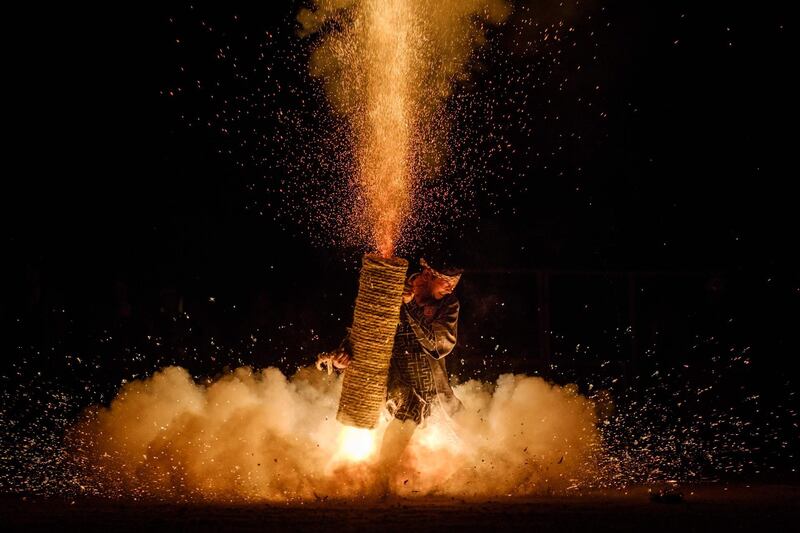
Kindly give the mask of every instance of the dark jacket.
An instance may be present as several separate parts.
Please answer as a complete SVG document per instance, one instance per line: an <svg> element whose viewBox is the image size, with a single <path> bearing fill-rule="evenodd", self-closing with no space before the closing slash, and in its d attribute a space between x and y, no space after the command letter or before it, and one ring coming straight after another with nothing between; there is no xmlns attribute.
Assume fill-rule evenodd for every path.
<svg viewBox="0 0 800 533"><path fill-rule="evenodd" d="M418 304L413 299L407 304L403 304L401 320L405 319L413 331L421 349L427 356L428 363L432 372L437 393L446 411L451 412L459 407L460 403L455 397L449 382L445 361L445 357L452 352L457 340L457 329L459 310L459 301L453 293L427 306ZM431 316L425 317L425 307L433 307ZM411 276L408 281L409 286L415 276Z"/></svg>

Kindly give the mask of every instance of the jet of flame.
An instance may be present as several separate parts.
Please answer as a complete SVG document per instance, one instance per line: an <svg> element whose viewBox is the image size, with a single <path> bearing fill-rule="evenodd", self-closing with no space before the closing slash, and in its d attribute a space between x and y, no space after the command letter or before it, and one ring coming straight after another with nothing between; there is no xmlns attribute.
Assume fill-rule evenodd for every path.
<svg viewBox="0 0 800 533"><path fill-rule="evenodd" d="M502 0L315 0L313 9L303 9L298 16L305 36L319 31L322 36L312 56L310 68L312 74L323 79L327 93L335 109L346 118L354 137L355 164L353 168L356 196L363 199L355 219L360 221L365 238L383 256L392 256L409 217L413 216L413 193L434 170L430 164L430 152L443 143L440 138L446 136L447 122L441 112L441 105L450 93L453 81L462 74L474 47L484 42L482 21L500 23L509 13L508 5Z"/></svg>
<svg viewBox="0 0 800 533"><path fill-rule="evenodd" d="M370 218L374 221L373 239L379 253L386 257L393 255L395 238L399 235L401 220L408 209L409 157L413 107L409 90L411 54L414 27L412 13L406 0L373 0L362 3L364 22L366 29L364 49L372 52L367 57L366 66L368 74L366 80L365 119L359 136L361 141L358 146L359 177L368 198Z"/></svg>

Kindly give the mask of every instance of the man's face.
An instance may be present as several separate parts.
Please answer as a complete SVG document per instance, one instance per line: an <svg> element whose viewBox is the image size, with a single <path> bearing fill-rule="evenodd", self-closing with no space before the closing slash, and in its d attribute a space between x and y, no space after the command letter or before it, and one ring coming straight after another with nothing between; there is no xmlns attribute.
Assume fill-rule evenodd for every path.
<svg viewBox="0 0 800 533"><path fill-rule="evenodd" d="M430 276L429 286L430 288L430 294L437 300L439 300L453 292L454 288L450 282L442 278L434 276Z"/></svg>

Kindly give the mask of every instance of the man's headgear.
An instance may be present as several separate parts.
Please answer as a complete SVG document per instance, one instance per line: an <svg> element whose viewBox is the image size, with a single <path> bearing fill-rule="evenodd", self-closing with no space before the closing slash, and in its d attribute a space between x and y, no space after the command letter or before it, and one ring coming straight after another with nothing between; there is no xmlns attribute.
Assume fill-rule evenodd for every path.
<svg viewBox="0 0 800 533"><path fill-rule="evenodd" d="M429 265L424 258L420 258L420 264L423 268L423 269L428 271L435 277L444 279L449 282L453 289L458 283L463 272L463 269L443 269L443 271L438 271Z"/></svg>

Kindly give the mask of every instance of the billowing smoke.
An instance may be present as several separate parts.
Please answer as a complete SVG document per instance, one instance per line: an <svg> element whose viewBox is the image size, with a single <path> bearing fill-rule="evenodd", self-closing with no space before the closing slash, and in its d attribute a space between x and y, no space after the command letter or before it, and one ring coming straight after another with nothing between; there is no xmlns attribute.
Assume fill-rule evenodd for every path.
<svg viewBox="0 0 800 533"><path fill-rule="evenodd" d="M416 433L398 465L381 466L379 448L388 417L374 430L361 436L367 442L348 440L348 430L335 420L342 379L305 367L289 378L273 367L258 372L243 367L212 382L196 383L184 368L168 367L147 379L126 383L108 408L92 407L73 432L73 452L83 466L81 484L89 491L109 496L179 499L280 501L368 497L384 493L388 477L388 492L411 497L432 494L474 497L511 494L520 495L579 487L592 477L594 456L599 444L593 403L568 388L551 385L540 378L506 374L493 385L470 380L454 389L465 407L451 419L437 412Z"/></svg>

